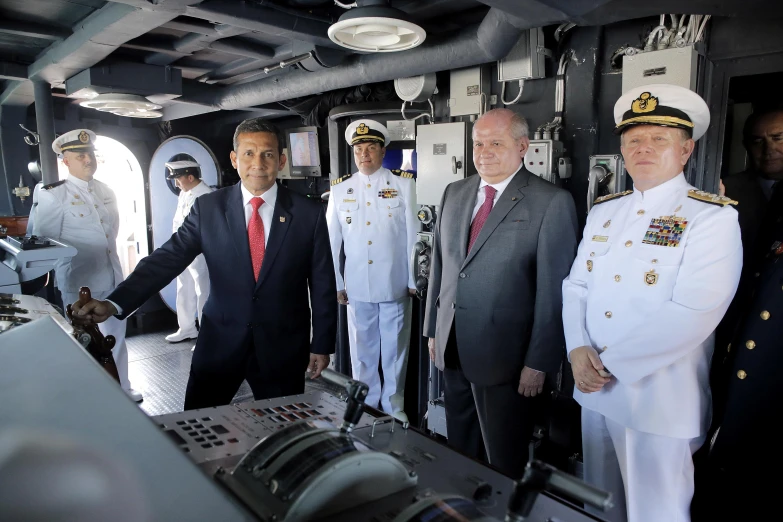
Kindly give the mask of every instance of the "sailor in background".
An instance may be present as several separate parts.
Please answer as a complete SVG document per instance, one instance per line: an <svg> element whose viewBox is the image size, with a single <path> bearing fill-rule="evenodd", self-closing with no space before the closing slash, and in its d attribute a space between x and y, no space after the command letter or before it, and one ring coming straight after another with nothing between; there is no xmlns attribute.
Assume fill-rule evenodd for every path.
<svg viewBox="0 0 783 522"><path fill-rule="evenodd" d="M389 170L381 166L390 134L384 126L372 120L363 119L354 122L346 129L345 139L352 148L359 172L333 180L327 210L327 221L336 276L338 302L348 306L348 328L353 378L368 384L370 389L365 403L380 408L407 423L407 417L404 412L404 389L411 324L411 296L415 295L415 285L410 267L410 256L417 233L415 184L410 173ZM344 245L345 258L344 277L340 272L340 245ZM379 359L383 374L383 385L378 371Z"/></svg>
<svg viewBox="0 0 783 522"><path fill-rule="evenodd" d="M177 284L176 311L179 328L177 332L166 336L166 340L171 343L176 343L199 336L195 321L197 317L200 325L203 307L209 295L209 277L205 257L201 254L196 257L191 265L176 278ZM173 233L177 231L183 223L197 197L210 193L214 190L201 180L200 165L194 161L174 161L165 164L169 172L167 179L173 180L180 190L177 207L173 221Z"/></svg>
<svg viewBox="0 0 783 522"><path fill-rule="evenodd" d="M89 287L94 298L101 299L108 295L123 279L116 243L120 218L115 194L107 185L93 178L97 168L94 145L96 135L88 129L78 129L66 133L55 140L52 145L54 152L59 155L69 171L69 176L64 180L43 186L38 195L38 203L34 220L34 234L59 240L76 248L78 254L70 259L55 264L55 279L65 304L77 302L80 286ZM99 326L104 336L113 335L117 343L112 351L120 377L121 386L134 401L141 402L142 394L132 389L128 377L128 354L125 340L126 322L113 317Z"/></svg>
<svg viewBox="0 0 783 522"><path fill-rule="evenodd" d="M584 480L615 495L615 508L602 517L635 522L687 521L694 489L693 452L703 444L710 420L709 367L714 345L714 331L736 291L742 264L742 247L736 211L728 205L731 199L698 191L686 181L682 170L709 123L709 109L700 96L685 88L669 85L650 85L631 89L615 103L615 133L621 133L621 149L627 170L634 182L634 190L599 198L588 216L582 241L569 277L563 282L563 320L567 347L576 385L575 398L582 406Z"/></svg>

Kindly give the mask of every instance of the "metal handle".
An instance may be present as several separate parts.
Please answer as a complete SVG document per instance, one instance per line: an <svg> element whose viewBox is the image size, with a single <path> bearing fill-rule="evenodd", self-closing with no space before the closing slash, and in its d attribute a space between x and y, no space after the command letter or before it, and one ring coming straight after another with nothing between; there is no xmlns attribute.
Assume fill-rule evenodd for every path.
<svg viewBox="0 0 783 522"><path fill-rule="evenodd" d="M461 170L463 166L462 160L460 159L458 160L456 156L452 156L451 160L452 166L452 173L456 175L457 173L458 175L458 170Z"/></svg>
<svg viewBox="0 0 783 522"><path fill-rule="evenodd" d="M587 194L587 210L590 211L596 198L599 187L607 183L612 173L603 165L594 165L589 172L589 178Z"/></svg>

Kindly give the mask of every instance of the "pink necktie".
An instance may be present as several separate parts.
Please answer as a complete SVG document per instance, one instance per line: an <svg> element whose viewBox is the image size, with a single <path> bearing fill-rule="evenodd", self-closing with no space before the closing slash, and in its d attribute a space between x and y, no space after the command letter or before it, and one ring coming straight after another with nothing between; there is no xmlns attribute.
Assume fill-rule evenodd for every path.
<svg viewBox="0 0 783 522"><path fill-rule="evenodd" d="M265 236L263 222L259 214L259 207L265 202L261 197L253 197L250 201L253 210L248 225L248 237L254 276L257 282L265 253Z"/></svg>
<svg viewBox="0 0 783 522"><path fill-rule="evenodd" d="M494 197L497 191L496 189L489 185L485 185L485 199L477 213L471 224L469 240L467 252L469 253L490 213L492 209L494 201Z"/></svg>

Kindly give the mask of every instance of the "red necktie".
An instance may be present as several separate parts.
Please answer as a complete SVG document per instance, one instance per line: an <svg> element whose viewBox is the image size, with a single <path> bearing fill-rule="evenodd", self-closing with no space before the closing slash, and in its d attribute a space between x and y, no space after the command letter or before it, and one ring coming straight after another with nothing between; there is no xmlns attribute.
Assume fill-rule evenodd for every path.
<svg viewBox="0 0 783 522"><path fill-rule="evenodd" d="M254 276L257 282L265 253L265 236L263 223L259 213L259 208L265 201L259 197L253 197L250 201L253 210L248 225L248 237Z"/></svg>
<svg viewBox="0 0 783 522"><path fill-rule="evenodd" d="M467 252L469 253L490 213L492 209L494 201L494 197L497 190L489 185L485 185L485 199L477 213L471 224L469 240Z"/></svg>

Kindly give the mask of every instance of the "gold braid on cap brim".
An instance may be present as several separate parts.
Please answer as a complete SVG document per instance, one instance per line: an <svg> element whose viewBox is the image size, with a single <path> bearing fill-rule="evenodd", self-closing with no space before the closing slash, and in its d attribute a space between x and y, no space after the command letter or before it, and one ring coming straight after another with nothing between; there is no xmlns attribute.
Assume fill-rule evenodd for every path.
<svg viewBox="0 0 783 522"><path fill-rule="evenodd" d="M81 144L77 144L68 146L64 146L59 149L62 151L66 151L76 149L90 150L94 150L94 146L91 144L87 144L79 143Z"/></svg>
<svg viewBox="0 0 783 522"><path fill-rule="evenodd" d="M377 141L385 145L385 138L379 136L371 135L365 135L363 136L357 136L352 139L351 145L361 142L372 141Z"/></svg>
<svg viewBox="0 0 783 522"><path fill-rule="evenodd" d="M662 125L679 125L692 128L695 126L692 122L679 118L668 116L657 116L651 115L649 116L640 116L627 119L619 123L616 127L618 128L625 125L635 123L646 123Z"/></svg>

